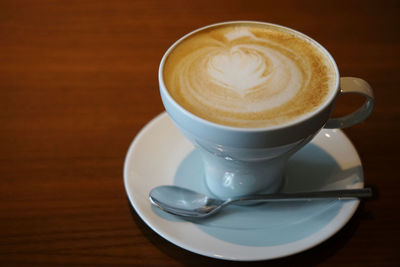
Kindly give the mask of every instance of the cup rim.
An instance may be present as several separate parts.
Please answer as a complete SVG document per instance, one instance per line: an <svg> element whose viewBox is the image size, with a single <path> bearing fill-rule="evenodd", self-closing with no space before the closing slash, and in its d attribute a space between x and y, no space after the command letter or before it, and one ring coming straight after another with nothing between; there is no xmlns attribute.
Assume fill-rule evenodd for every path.
<svg viewBox="0 0 400 267"><path fill-rule="evenodd" d="M182 36L171 45L164 54L159 65L158 73L158 77L160 88L171 103L172 103L182 112L186 115L191 117L198 122L224 130L243 132L259 132L279 130L292 127L300 124L310 119L328 107L335 99L339 91L339 85L340 77L337 65L334 59L327 49L315 40L307 35L294 29L288 27L273 23L259 21L243 20L233 20L231 21L220 22L207 25L196 29ZM170 94L164 82L163 75L163 70L165 62L168 56L175 47L190 36L200 31L210 28L227 24L259 24L266 25L285 30L303 38L315 45L330 59L335 71L335 88L329 94L327 98L322 105L318 106L315 110L303 116L301 116L297 119L289 122L277 125L262 127L246 127L232 126L216 123L202 118L182 107Z"/></svg>

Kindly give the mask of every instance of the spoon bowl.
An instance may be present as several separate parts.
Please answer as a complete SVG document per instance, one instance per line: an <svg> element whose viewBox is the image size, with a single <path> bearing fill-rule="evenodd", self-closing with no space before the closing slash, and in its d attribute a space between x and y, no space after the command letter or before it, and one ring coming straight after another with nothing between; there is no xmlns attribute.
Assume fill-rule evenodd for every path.
<svg viewBox="0 0 400 267"><path fill-rule="evenodd" d="M285 193L263 194L245 196L223 200L212 198L200 193L184 188L177 186L165 185L153 188L148 196L153 205L168 213L188 218L202 218L207 217L216 213L226 206L234 203L237 204L245 204L251 202L293 201L320 199L332 198L333 199L341 199L364 198L372 197L372 192L371 188L355 189L346 189L327 191L306 192L292 193Z"/></svg>

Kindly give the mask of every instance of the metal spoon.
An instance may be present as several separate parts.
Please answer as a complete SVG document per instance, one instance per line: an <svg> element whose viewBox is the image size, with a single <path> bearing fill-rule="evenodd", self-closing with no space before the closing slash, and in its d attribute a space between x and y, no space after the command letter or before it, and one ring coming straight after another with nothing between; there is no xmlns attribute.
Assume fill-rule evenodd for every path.
<svg viewBox="0 0 400 267"><path fill-rule="evenodd" d="M361 198L365 198L372 197L372 192L371 188L355 189L347 189L328 191L310 192L288 193L263 194L246 196L224 200L211 198L203 194L184 188L176 186L158 186L151 190L149 197L152 204L164 211L179 216L190 218L203 218L214 214L223 208L233 203L258 202L285 201L293 201L319 199L329 198L338 199Z"/></svg>

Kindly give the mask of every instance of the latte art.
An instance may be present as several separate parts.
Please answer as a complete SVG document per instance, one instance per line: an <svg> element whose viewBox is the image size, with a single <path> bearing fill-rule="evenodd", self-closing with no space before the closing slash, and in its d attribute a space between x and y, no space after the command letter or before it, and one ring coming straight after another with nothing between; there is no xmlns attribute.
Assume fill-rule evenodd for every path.
<svg viewBox="0 0 400 267"><path fill-rule="evenodd" d="M243 96L248 89L262 84L266 82L269 73L266 73L268 67L265 62L262 54L254 53L257 51L245 50L240 47L233 47L230 52L222 50L214 55L208 60L206 68L208 73L215 83L235 91Z"/></svg>
<svg viewBox="0 0 400 267"><path fill-rule="evenodd" d="M275 29L271 26L267 26L240 24L228 24L195 33L177 45L168 56L165 63L163 76L167 89L171 95L182 107L196 115L207 120L221 124L240 127L262 127L281 124L292 121L314 110L324 102L334 84L335 71L333 66L320 49L309 41L282 30Z"/></svg>

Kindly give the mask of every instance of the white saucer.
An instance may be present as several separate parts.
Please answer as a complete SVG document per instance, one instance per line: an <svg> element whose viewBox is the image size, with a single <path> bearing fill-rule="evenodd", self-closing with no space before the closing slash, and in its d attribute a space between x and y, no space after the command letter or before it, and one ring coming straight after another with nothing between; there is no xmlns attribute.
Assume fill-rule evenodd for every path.
<svg viewBox="0 0 400 267"><path fill-rule="evenodd" d="M271 259L291 255L305 250L317 245L332 236L346 224L358 207L359 200L330 200L303 202L270 203L249 207L231 206L214 217L198 221L186 221L158 210L150 205L148 198L149 191L155 186L173 184L193 189L204 193L208 193L203 180L203 173L198 155L191 144L180 134L166 113L162 113L146 125L133 141L126 156L124 168L124 183L130 202L138 214L148 226L160 235L174 244L192 252L211 257L230 260L246 261ZM311 142L292 157L288 164L284 191L320 190L346 188L363 188L363 176L361 163L357 151L342 131L323 129Z"/></svg>

